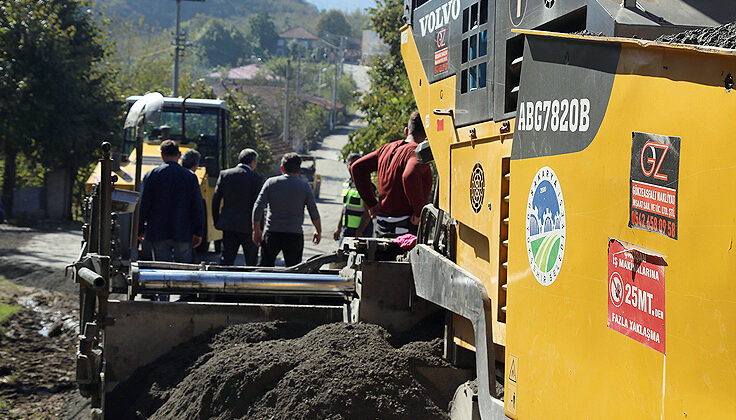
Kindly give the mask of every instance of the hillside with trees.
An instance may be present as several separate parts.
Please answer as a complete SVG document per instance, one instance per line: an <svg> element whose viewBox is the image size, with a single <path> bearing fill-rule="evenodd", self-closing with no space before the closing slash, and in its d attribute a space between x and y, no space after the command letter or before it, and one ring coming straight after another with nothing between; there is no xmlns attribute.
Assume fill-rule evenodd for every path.
<svg viewBox="0 0 736 420"><path fill-rule="evenodd" d="M230 24L245 25L251 16L263 12L268 12L278 28L285 28L299 26L312 27L320 14L319 8L305 0L207 0L203 2L195 1L183 1L181 7L181 21L189 21L198 15L208 17L221 19ZM155 28L169 28L175 26L176 8L174 1L126 0L97 0L97 7L110 17L118 21L133 22L140 22Z"/></svg>
<svg viewBox="0 0 736 420"><path fill-rule="evenodd" d="M79 217L87 180L95 164L100 142L106 140L117 146L121 143L126 97L155 91L172 96L173 54L171 27L174 23L175 5L174 1L110 0L51 0L39 3L33 0L0 2L0 91L4 100L0 103L0 173L2 179L2 200L8 213L12 213L14 193L21 189L42 187L51 173L67 173L73 186L72 199L65 217ZM256 148L263 157L264 168L269 164L271 143L288 131L287 144L309 147L318 143L328 130L334 75L338 74L337 92L338 114L343 115L356 99L354 82L348 74L340 74L337 64L339 54L327 43L317 40L305 47L296 40L283 41L278 35L286 29L303 26L316 35L321 31L327 37L337 33L354 40L367 23L367 16L358 11L347 14L335 11L320 12L305 0L209 0L205 2L183 2L183 28L188 41L180 63L179 94L205 98L218 96L226 100L231 111L232 155L245 146ZM232 68L247 65L260 69L257 79L250 81L232 80L227 75ZM289 130L283 130L287 79L291 92L289 103Z"/></svg>
<svg viewBox="0 0 736 420"><path fill-rule="evenodd" d="M403 0L377 0L376 7L369 10L372 27L389 47L388 55L384 57L379 56L374 61L370 72L371 90L362 97L358 107L365 115L366 126L352 133L349 142L343 150L344 156L351 152L368 153L388 142L402 138L410 113L417 109L401 54L400 33L401 24L399 19L403 12Z"/></svg>

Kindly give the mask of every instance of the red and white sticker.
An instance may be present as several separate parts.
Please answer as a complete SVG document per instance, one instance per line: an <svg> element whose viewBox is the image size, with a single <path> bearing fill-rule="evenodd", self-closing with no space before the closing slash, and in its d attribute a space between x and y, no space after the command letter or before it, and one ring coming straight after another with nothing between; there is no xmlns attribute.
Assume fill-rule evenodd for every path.
<svg viewBox="0 0 736 420"><path fill-rule="evenodd" d="M434 57L434 75L438 74L448 70L449 52L448 46L435 52Z"/></svg>
<svg viewBox="0 0 736 420"><path fill-rule="evenodd" d="M446 63L448 60L448 51L449 51L447 47L443 48L443 49L436 51L434 57L434 61L435 65L440 65L438 64Z"/></svg>
<svg viewBox="0 0 736 420"><path fill-rule="evenodd" d="M608 250L608 327L625 335L665 355L665 263L662 257L646 253L640 249L625 244L615 239L610 239Z"/></svg>

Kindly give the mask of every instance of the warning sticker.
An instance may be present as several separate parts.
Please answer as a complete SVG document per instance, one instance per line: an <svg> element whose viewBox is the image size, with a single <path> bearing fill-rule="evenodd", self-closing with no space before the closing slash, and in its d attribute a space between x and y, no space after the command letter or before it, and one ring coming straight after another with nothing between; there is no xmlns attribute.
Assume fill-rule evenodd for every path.
<svg viewBox="0 0 736 420"><path fill-rule="evenodd" d="M438 74L447 70L448 70L449 51L450 50L446 47L435 52L434 57L434 73Z"/></svg>
<svg viewBox="0 0 736 420"><path fill-rule="evenodd" d="M517 415L517 395L518 387L517 389L518 377L518 357L511 354L509 355L507 376L505 386L505 397L504 399L506 411L513 416Z"/></svg>
<svg viewBox="0 0 736 420"><path fill-rule="evenodd" d="M650 254L638 247L610 238L608 250L608 327L653 349L665 355L665 262L663 257Z"/></svg>
<svg viewBox="0 0 736 420"><path fill-rule="evenodd" d="M630 215L629 226L659 233L677 240L677 212L680 150L681 138L634 132L632 138L632 143L630 177Z"/></svg>

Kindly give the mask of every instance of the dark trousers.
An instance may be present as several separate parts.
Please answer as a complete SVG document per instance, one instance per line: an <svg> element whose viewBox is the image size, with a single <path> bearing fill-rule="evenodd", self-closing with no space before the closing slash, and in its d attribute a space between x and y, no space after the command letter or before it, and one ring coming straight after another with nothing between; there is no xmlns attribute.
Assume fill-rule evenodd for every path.
<svg viewBox="0 0 736 420"><path fill-rule="evenodd" d="M399 222L393 223L377 219L376 222L376 237L381 238L394 238L402 235L408 233L415 235L417 234L418 226L411 223L409 218L408 218Z"/></svg>
<svg viewBox="0 0 736 420"><path fill-rule="evenodd" d="M223 231L222 250L220 264L228 266L233 265L240 248L242 247L246 266L257 266L258 248L252 240L252 234L232 231Z"/></svg>
<svg viewBox="0 0 736 420"><path fill-rule="evenodd" d="M341 239L347 237L357 237L357 228L351 228L343 226L341 233ZM371 220L368 224L364 230L362 235L359 237L368 238L373 237L373 223Z"/></svg>
<svg viewBox="0 0 736 420"><path fill-rule="evenodd" d="M261 266L272 267L275 265L275 260L278 254L283 251L285 266L290 267L301 263L304 245L304 238L303 234L279 232L266 232L263 239L262 247Z"/></svg>
<svg viewBox="0 0 736 420"><path fill-rule="evenodd" d="M192 255L193 250L192 246L192 242L177 242L173 240L165 240L161 241L156 241L152 242L153 254L154 261L162 261L184 263L192 263Z"/></svg>

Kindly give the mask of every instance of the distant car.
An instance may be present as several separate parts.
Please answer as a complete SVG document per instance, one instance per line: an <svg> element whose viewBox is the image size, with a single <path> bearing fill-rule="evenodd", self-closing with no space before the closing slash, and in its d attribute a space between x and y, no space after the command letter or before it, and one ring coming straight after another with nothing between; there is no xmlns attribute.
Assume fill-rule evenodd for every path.
<svg viewBox="0 0 736 420"><path fill-rule="evenodd" d="M319 199L321 183L321 175L317 173L316 166L316 157L309 155L299 155L302 160L301 173L301 177L306 180L308 184L312 187L315 199Z"/></svg>

